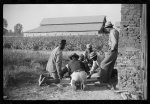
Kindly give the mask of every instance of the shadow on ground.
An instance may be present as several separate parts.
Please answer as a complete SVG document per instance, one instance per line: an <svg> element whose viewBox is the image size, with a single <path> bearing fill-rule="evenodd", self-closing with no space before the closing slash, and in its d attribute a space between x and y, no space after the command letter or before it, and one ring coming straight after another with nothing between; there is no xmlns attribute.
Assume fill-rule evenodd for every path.
<svg viewBox="0 0 150 104"><path fill-rule="evenodd" d="M21 72L17 73L15 76L10 76L9 81L9 86L18 86L22 85L26 83L30 83L34 84L37 83L39 75L40 74L37 74L33 72Z"/></svg>

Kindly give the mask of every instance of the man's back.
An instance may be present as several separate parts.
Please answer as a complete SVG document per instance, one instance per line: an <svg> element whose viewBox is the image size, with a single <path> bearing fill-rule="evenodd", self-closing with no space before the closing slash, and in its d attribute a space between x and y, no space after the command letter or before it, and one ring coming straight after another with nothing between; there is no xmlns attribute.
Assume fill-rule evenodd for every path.
<svg viewBox="0 0 150 104"><path fill-rule="evenodd" d="M78 70L85 71L85 67L84 63L79 60L71 60L68 64L68 68L70 69L71 73Z"/></svg>
<svg viewBox="0 0 150 104"><path fill-rule="evenodd" d="M59 48L60 47L57 47L51 52L50 57L47 64L46 69L47 71L51 72L55 72L56 70L56 63L58 55L61 55L62 53ZM60 61L61 61L61 60L60 59Z"/></svg>

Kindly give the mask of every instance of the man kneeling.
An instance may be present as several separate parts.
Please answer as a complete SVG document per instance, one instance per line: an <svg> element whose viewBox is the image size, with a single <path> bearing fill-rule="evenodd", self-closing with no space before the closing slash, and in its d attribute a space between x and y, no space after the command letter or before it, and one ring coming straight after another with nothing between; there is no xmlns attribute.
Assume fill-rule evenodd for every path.
<svg viewBox="0 0 150 104"><path fill-rule="evenodd" d="M71 60L68 64L68 70L70 74L71 78L71 83L70 83L73 89L76 90L79 88L83 90L85 90L86 85L84 84L86 84L86 80L87 74L85 71L86 70L85 67L84 63L82 61L78 60L79 56L75 53L71 55L70 58Z"/></svg>

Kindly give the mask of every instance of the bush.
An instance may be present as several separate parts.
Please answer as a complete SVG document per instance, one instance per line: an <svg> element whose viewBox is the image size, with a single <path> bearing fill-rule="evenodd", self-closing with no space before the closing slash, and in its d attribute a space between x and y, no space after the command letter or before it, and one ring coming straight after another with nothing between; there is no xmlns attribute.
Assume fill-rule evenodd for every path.
<svg viewBox="0 0 150 104"><path fill-rule="evenodd" d="M106 45L107 45L107 41L106 43L108 37L107 36L101 37L96 36L98 35L82 35L80 36L60 36L54 37L56 36L46 37L3 37L3 48L21 49L24 50L50 50L57 46L61 39L65 39L67 40L67 44L65 50L66 51L84 51L86 47L85 48L86 44L92 43L90 44L92 44L94 49L96 50L102 49L100 48Z"/></svg>

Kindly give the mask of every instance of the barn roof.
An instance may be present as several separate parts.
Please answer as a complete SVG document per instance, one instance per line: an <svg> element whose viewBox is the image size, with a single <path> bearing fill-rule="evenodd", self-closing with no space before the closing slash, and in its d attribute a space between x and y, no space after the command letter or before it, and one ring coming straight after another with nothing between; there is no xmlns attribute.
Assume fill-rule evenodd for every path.
<svg viewBox="0 0 150 104"><path fill-rule="evenodd" d="M69 25L53 25L39 26L40 27L24 32L26 33L41 32L75 32L90 31L97 31L101 29L103 24L101 23L102 24L98 23L100 24L96 23L98 24L83 24Z"/></svg>
<svg viewBox="0 0 150 104"><path fill-rule="evenodd" d="M106 21L106 16L84 16L80 17L67 17L51 18L47 18L43 19L39 27L36 28L25 32L23 33L29 33L40 32L38 33L43 32L75 32L92 31L97 31L101 29L103 25Z"/></svg>
<svg viewBox="0 0 150 104"><path fill-rule="evenodd" d="M45 25L60 24L69 24L84 23L95 23L99 22L100 23L104 22L104 21L106 17L107 16L101 15L97 16L88 16L74 17L65 17L51 18L45 18L41 21L40 25Z"/></svg>

